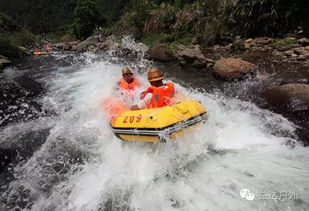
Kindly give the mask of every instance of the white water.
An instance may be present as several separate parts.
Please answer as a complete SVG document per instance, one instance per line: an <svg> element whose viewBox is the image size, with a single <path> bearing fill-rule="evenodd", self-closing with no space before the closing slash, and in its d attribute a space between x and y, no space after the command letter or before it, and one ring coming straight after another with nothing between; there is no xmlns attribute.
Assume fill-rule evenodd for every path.
<svg viewBox="0 0 309 211"><path fill-rule="evenodd" d="M51 118L43 118L32 122L9 126L0 133L1 138L6 139L27 130L38 130L51 127L50 133L45 143L29 160L15 168L15 175L18 179L10 184L10 188L1 196L6 202L19 206L16 201L24 199L29 206L24 209L39 210L146 210L299 210L309 210L309 150L301 146L293 139L295 126L283 117L266 110L261 110L253 104L235 99L228 99L219 93L198 92L193 90L186 90L178 84L177 89L202 102L209 110L209 118L206 124L187 134L175 141L154 145L143 143L125 143L114 136L109 127L106 116L100 106L103 98L114 94L113 88L120 75L121 66L104 61L93 61L94 55L74 59L86 59L85 65L75 65L57 70L45 78L48 82L48 93L42 100L46 109L55 111L57 115ZM272 199L264 200L258 199L259 192L271 193L276 191L283 192L296 191L296 199L276 200ZM250 190L257 197L252 201L242 199L239 193L244 188ZM147 64L142 63L144 72L138 75L144 81ZM22 195L21 190L28 190L26 194Z"/></svg>

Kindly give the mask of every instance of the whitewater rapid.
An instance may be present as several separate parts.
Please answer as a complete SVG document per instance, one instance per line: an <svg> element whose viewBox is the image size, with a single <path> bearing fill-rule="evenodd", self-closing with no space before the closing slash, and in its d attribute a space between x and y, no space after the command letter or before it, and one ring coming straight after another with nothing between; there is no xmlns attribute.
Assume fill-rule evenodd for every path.
<svg viewBox="0 0 309 211"><path fill-rule="evenodd" d="M108 119L101 106L103 99L114 94L113 88L120 77L121 69L125 66L131 67L146 88L147 84L146 75L147 69L153 64L142 61L138 63L118 61L114 58L110 59L99 59L93 54L85 54L74 59L71 65L58 68L51 72L40 80L46 85L47 92L40 100L44 109L53 114L36 120L10 125L0 131L0 138L6 141L15 140L26 131L41 131L49 128L49 133L44 144L27 160L14 167L14 179L0 197L1 201L8 209L41 210L70 210L74 211L97 210L163 210L305 210L309 210L309 151L298 142L294 132L297 126L278 114L260 108L249 102L226 97L220 92L209 93L205 90L187 89L176 82L176 89L201 102L207 108L209 117L206 124L183 136L174 141L154 145L147 143L123 142L114 136L108 124ZM255 196L253 200L242 198L239 192L246 188ZM278 192L282 198L263 198L263 193L270 194ZM57 56L58 60L65 59L65 56ZM176 81L178 79L168 78L166 80ZM289 197L282 197L286 192Z"/></svg>

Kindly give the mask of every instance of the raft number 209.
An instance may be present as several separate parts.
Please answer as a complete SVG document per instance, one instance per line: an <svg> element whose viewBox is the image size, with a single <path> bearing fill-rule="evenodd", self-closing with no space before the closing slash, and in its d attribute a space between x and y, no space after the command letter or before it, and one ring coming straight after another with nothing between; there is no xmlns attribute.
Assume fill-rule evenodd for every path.
<svg viewBox="0 0 309 211"><path fill-rule="evenodd" d="M126 116L123 121L123 123L131 123L136 122L137 123L141 121L142 117L143 116L140 115L136 116Z"/></svg>

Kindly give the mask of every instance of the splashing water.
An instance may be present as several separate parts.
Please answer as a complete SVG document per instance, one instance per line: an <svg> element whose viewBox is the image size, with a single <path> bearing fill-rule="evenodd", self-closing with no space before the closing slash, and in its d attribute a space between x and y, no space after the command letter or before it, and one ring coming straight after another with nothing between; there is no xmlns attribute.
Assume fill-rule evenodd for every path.
<svg viewBox="0 0 309 211"><path fill-rule="evenodd" d="M80 57L75 57L72 65L60 68L42 79L47 84L48 92L41 100L45 109L54 112L53 116L41 118L31 122L25 122L9 126L0 131L1 140L15 142L24 131L37 131L48 129L49 133L41 147L27 160L14 167L14 179L2 193L0 202L9 209L50 210L210 210L309 210L309 155L308 150L297 143L294 131L296 126L280 115L259 108L252 103L224 97L221 93L208 93L204 91L188 90L176 83L176 88L189 96L202 102L208 110L209 118L206 124L183 136L174 141L152 145L148 143L124 142L115 137L110 129L106 115L100 106L103 98L113 95L113 89L120 76L121 65L106 60L100 62L93 54L85 54ZM132 63L127 65L140 70L138 76L146 87L145 75L147 64L137 67ZM252 201L241 197L240 193L241 189L248 189L256 196ZM272 194L275 192L282 197L263 198L262 194Z"/></svg>

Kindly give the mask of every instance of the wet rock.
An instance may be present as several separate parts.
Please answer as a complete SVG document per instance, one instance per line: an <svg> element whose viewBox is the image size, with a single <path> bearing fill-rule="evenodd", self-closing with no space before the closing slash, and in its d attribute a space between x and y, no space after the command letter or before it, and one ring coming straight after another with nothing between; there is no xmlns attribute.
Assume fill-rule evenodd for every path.
<svg viewBox="0 0 309 211"><path fill-rule="evenodd" d="M65 43L65 44L62 49L62 50L67 51L75 51L77 47L78 42L69 42Z"/></svg>
<svg viewBox="0 0 309 211"><path fill-rule="evenodd" d="M298 40L298 43L304 46L308 46L309 44L309 39L307 38L302 38Z"/></svg>
<svg viewBox="0 0 309 211"><path fill-rule="evenodd" d="M176 53L178 53L178 59L181 64L185 66L189 66L197 68L202 68L207 66L208 64L213 65L215 61L206 58L200 49L199 45L195 45L195 46L188 47L184 47Z"/></svg>
<svg viewBox="0 0 309 211"><path fill-rule="evenodd" d="M88 45L87 47L87 51L93 52L97 52L98 48L96 46L92 45Z"/></svg>
<svg viewBox="0 0 309 211"><path fill-rule="evenodd" d="M217 60L214 66L214 75L222 79L228 80L241 79L242 79L249 74L251 74L255 73L257 66L254 64L244 61L240 59L232 58L227 58L225 59Z"/></svg>
<svg viewBox="0 0 309 211"><path fill-rule="evenodd" d="M293 50L286 50L288 51L284 51L284 54L291 56L294 52Z"/></svg>
<svg viewBox="0 0 309 211"><path fill-rule="evenodd" d="M53 44L53 49L60 50L62 49L65 44L65 42L60 42L62 43L57 43Z"/></svg>
<svg viewBox="0 0 309 211"><path fill-rule="evenodd" d="M115 50L119 48L120 44L117 42L111 39L109 39L104 42L98 45L98 49L101 50L105 51L108 50Z"/></svg>
<svg viewBox="0 0 309 211"><path fill-rule="evenodd" d="M98 36L92 36L90 37L89 37L85 40L77 44L76 51L81 52L83 52L87 51L89 46L92 46L96 47L98 42Z"/></svg>
<svg viewBox="0 0 309 211"><path fill-rule="evenodd" d="M31 157L34 152L41 147L41 146L45 141L49 135L50 129L48 128L49 129L44 129L37 131L35 129L32 131L27 132L23 134L19 135L19 137L11 137L0 143L0 173L9 165L25 159Z"/></svg>
<svg viewBox="0 0 309 211"><path fill-rule="evenodd" d="M309 51L304 49L305 48L294 48L293 50L296 54L301 55L305 55L309 54Z"/></svg>
<svg viewBox="0 0 309 211"><path fill-rule="evenodd" d="M253 42L255 44L259 44L264 45L269 44L275 41L273 38L265 37L258 37L254 39Z"/></svg>
<svg viewBox="0 0 309 211"><path fill-rule="evenodd" d="M153 60L164 62L168 62L176 60L177 58L175 54L172 49L168 46L164 44L159 44L154 46L149 49L148 54L150 59L155 59Z"/></svg>
<svg viewBox="0 0 309 211"><path fill-rule="evenodd" d="M277 50L281 52L287 51L291 49L291 47L289 46L280 46L282 47L278 47Z"/></svg>
<svg viewBox="0 0 309 211"><path fill-rule="evenodd" d="M297 56L297 54L293 54L295 53L291 54L292 59L293 58L296 58Z"/></svg>
<svg viewBox="0 0 309 211"><path fill-rule="evenodd" d="M5 166L6 168L12 161L16 156L17 152L14 150L12 150L0 148L0 173L5 170Z"/></svg>
<svg viewBox="0 0 309 211"><path fill-rule="evenodd" d="M281 54L278 50L274 50L272 53L272 55L276 56L280 56Z"/></svg>
<svg viewBox="0 0 309 211"><path fill-rule="evenodd" d="M11 66L14 64L7 58L1 55L0 56L0 70L6 67Z"/></svg>
<svg viewBox="0 0 309 211"><path fill-rule="evenodd" d="M149 51L149 47L146 45L142 43L135 43L132 39L128 38L129 39L123 39L120 47L117 53L119 52L119 55L122 55L131 57L135 58L139 57L140 58L144 56L147 51Z"/></svg>
<svg viewBox="0 0 309 211"><path fill-rule="evenodd" d="M300 61L305 61L309 60L309 54L305 55L301 55L296 59Z"/></svg>
<svg viewBox="0 0 309 211"><path fill-rule="evenodd" d="M293 44L288 47L292 48L297 48L302 47L302 45L295 43L297 44Z"/></svg>
<svg viewBox="0 0 309 211"><path fill-rule="evenodd" d="M289 83L291 84L285 84L278 87L276 87L272 88L265 92L264 96L268 103L273 106L279 109L283 109L289 112L300 112L309 111L309 84L293 83Z"/></svg>
<svg viewBox="0 0 309 211"><path fill-rule="evenodd" d="M39 94L43 91L43 89L40 83L37 82L31 78L26 74L24 74L21 76L16 78L16 80L20 86L22 88L27 91L29 97L32 97Z"/></svg>

